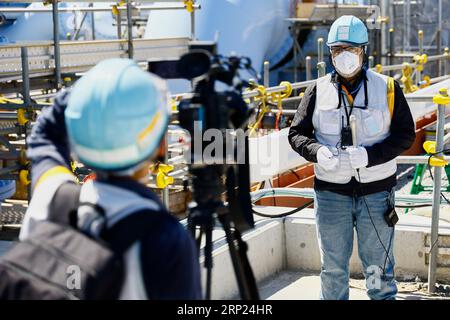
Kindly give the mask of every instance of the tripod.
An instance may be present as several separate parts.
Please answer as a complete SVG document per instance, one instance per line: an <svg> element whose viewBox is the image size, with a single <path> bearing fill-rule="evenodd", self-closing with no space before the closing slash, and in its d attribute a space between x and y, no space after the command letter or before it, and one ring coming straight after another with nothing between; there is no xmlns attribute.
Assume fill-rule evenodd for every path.
<svg viewBox="0 0 450 320"><path fill-rule="evenodd" d="M213 267L212 254L213 248L212 237L212 233L217 220L222 225L230 253L231 260L238 285L239 291L243 300L259 300L259 295L254 275L247 256L248 245L242 239L241 233L231 218L233 216L230 211L234 206L229 205L237 202L231 189L234 189L234 180L229 175L227 180L229 201L227 205L221 201L221 191L218 174L216 170L220 170L220 167L211 166L206 168L200 169L202 172L196 172L196 179L194 179L194 191L196 202L194 206L190 209L188 220L188 227L195 239L197 229L199 229L199 235L197 238L197 248L199 253L203 235L205 238L205 245L204 250L206 274L206 299L211 300L212 269ZM204 178L209 176L209 180Z"/></svg>
<svg viewBox="0 0 450 320"><path fill-rule="evenodd" d="M205 243L204 250L206 274L206 300L211 300L212 273L213 263L212 254L213 248L212 237L212 233L216 219L220 222L225 233L235 275L242 300L259 300L259 295L256 283L247 255L248 246L242 239L241 234L238 230L231 227L229 208L223 204L213 203L199 204L191 210L188 220L188 227L195 239L197 227L199 227L199 235L196 239L198 252L200 252L201 241L205 235Z"/></svg>

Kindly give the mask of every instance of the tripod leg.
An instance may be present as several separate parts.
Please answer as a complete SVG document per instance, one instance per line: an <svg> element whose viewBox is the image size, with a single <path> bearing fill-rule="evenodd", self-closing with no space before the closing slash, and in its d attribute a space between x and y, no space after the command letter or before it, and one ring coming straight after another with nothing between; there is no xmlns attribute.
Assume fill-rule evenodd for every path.
<svg viewBox="0 0 450 320"><path fill-rule="evenodd" d="M204 262L206 270L206 294L205 299L210 301L211 297L212 275L212 269L213 265L212 256L212 226L207 226L209 227L205 227L205 246L204 250L205 258L205 262Z"/></svg>
<svg viewBox="0 0 450 320"><path fill-rule="evenodd" d="M187 225L187 229L191 234L194 239L196 239L196 225L191 217L192 216L188 216Z"/></svg>
<svg viewBox="0 0 450 320"><path fill-rule="evenodd" d="M250 295L250 299L255 300L259 300L259 293L255 278L247 255L248 247L247 242L243 241L241 235L239 231L235 230L234 232L234 236L237 242L238 246L238 253L241 261L242 267L244 270L245 278Z"/></svg>
<svg viewBox="0 0 450 320"><path fill-rule="evenodd" d="M259 294L254 276L247 255L247 245L242 239L239 232L232 232L229 220L229 218L225 215L219 217L226 235L227 242L229 247L230 254L238 285L242 300L259 300Z"/></svg>

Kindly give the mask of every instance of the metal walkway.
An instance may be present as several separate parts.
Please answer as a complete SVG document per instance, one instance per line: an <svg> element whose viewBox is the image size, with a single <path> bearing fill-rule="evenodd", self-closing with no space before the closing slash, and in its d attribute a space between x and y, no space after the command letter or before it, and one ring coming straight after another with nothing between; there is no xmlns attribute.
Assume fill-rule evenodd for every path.
<svg viewBox="0 0 450 320"><path fill-rule="evenodd" d="M46 42L44 43L25 43L0 46L0 82L5 82L14 80L18 80L22 78L22 58L21 47L27 48L29 65L29 77L36 77L54 75L55 69L54 46L52 42ZM61 63L61 73L73 73L86 71L104 59L115 58L124 58L128 57L128 40L98 40L96 41L69 41L60 43ZM190 38L169 38L167 39L133 39L134 59L138 62L143 63L153 59L175 59L188 52Z"/></svg>

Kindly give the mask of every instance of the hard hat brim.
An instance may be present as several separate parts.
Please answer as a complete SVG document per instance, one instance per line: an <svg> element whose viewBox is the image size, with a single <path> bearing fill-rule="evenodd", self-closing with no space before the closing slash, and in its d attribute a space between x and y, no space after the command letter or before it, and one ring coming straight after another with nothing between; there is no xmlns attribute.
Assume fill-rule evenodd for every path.
<svg viewBox="0 0 450 320"><path fill-rule="evenodd" d="M359 47L368 45L368 42L362 43L357 43L349 41L335 41L337 42L328 43L327 41L327 46L330 47L345 45L349 45Z"/></svg>

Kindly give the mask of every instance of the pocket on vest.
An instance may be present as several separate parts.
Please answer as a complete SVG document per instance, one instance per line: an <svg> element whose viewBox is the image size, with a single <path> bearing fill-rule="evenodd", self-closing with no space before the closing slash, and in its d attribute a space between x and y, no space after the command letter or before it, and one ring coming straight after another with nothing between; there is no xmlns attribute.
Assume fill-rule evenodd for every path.
<svg viewBox="0 0 450 320"><path fill-rule="evenodd" d="M382 111L377 109L374 109L370 110L362 110L363 130L367 137L373 137L382 134L385 124L384 116Z"/></svg>
<svg viewBox="0 0 450 320"><path fill-rule="evenodd" d="M331 135L340 135L341 129L341 125L340 118L341 114L340 110L336 109L332 110L329 110L325 111L321 110L319 113L319 124L320 130L322 134Z"/></svg>

